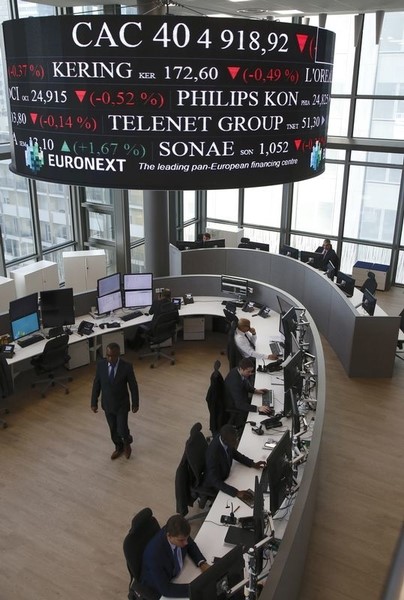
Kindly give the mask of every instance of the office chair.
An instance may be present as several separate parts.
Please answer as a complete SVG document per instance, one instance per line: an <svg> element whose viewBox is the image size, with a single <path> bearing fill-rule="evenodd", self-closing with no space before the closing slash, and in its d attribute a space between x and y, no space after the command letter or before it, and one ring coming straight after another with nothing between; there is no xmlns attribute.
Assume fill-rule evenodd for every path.
<svg viewBox="0 0 404 600"><path fill-rule="evenodd" d="M214 364L214 369L210 377L210 385L207 392L206 399L209 411L210 419L209 427L213 436L221 429L222 425L226 423L227 419L225 410L224 387L224 380L222 375L219 370L221 366L221 362L217 359Z"/></svg>
<svg viewBox="0 0 404 600"><path fill-rule="evenodd" d="M250 246L250 238L246 237L242 237L239 244L238 243L238 248L249 248Z"/></svg>
<svg viewBox="0 0 404 600"><path fill-rule="evenodd" d="M178 310L170 310L172 311L160 313L152 322L150 330L145 332L145 338L150 348L150 352L139 355L139 359L149 356L153 356L154 359L149 368L154 368L158 360L163 357L171 361L171 365L175 365L174 350L170 350L170 354L163 352L163 344L169 340L174 344L179 316Z"/></svg>
<svg viewBox="0 0 404 600"><path fill-rule="evenodd" d="M208 501L213 499L217 496L217 491L203 486L203 480L205 469L205 460L208 443L202 432L202 426L199 422L194 424L190 431L190 436L186 442L183 456L179 465L176 471L175 480L176 511L184 516L188 513L188 507L193 505L197 500L199 505L202 510ZM207 510L188 518L189 521L206 517L209 511Z"/></svg>
<svg viewBox="0 0 404 600"><path fill-rule="evenodd" d="M57 385L65 390L65 394L69 393L68 387L64 385L63 381L67 382L72 381L73 377L66 375L56 377L55 372L63 367L64 369L70 358L68 351L69 334L64 334L53 338L47 342L41 355L34 357L31 361L37 375L43 375L47 374L47 378L37 380L31 384L32 389L39 384L46 384L41 391L41 396L45 397L49 388Z"/></svg>
<svg viewBox="0 0 404 600"><path fill-rule="evenodd" d="M360 289L362 293L366 290L367 290L372 294L376 293L377 287L377 282L375 278L375 274L373 272L369 271L367 275L368 275L368 277Z"/></svg>
<svg viewBox="0 0 404 600"><path fill-rule="evenodd" d="M237 328L238 318L237 321L233 321L231 325L228 333L227 348L227 355L229 363L229 370L237 366L242 358L242 356L236 344L235 339L235 332Z"/></svg>
<svg viewBox="0 0 404 600"><path fill-rule="evenodd" d="M147 507L136 514L132 520L131 527L123 542L123 550L130 577L128 600L159 600L160 594L140 583L142 567L142 559L144 551L148 543L152 538L160 529L159 523L153 515L152 510Z"/></svg>

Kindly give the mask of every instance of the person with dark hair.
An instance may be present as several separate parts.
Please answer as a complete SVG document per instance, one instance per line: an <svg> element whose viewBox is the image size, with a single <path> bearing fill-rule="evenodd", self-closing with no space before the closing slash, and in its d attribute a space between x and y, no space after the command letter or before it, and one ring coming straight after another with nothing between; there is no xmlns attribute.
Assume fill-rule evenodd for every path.
<svg viewBox="0 0 404 600"><path fill-rule="evenodd" d="M141 582L162 596L183 598L189 596L189 585L171 582L182 570L184 560L187 554L203 573L209 566L194 540L190 536L190 523L182 516L177 514L170 517L165 525L148 543L143 554L142 565Z"/></svg>
<svg viewBox="0 0 404 600"><path fill-rule="evenodd" d="M254 360L250 358L243 358L235 368L231 369L225 379L225 399L226 409L232 411L236 410L236 413L230 412L230 421L237 426L243 425L246 419L248 412L257 412L268 415L273 414L273 409L264 405L260 406L251 405L251 396L255 393L261 395L265 393L266 389L257 389L251 383L249 378L254 374L255 368Z"/></svg>
<svg viewBox="0 0 404 600"><path fill-rule="evenodd" d="M163 288L160 293L160 297L153 301L151 306L149 310L149 314L154 316L152 318L157 318L162 312L166 312L172 310L176 310L176 308L173 304L171 300L171 290L168 288Z"/></svg>
<svg viewBox="0 0 404 600"><path fill-rule="evenodd" d="M333 249L330 239L326 238L323 242L322 246L318 247L315 252L322 253L322 268L325 272L327 269L328 262L330 262L334 265L335 269L335 275L339 274L338 273L340 264L340 260L336 253Z"/></svg>
<svg viewBox="0 0 404 600"><path fill-rule="evenodd" d="M130 408L130 401L129 390L131 396L132 412L136 413L139 408L139 391L132 364L120 358L120 346L116 343L110 343L106 349L106 358L98 361L92 389L91 402L91 409L94 413L98 413L98 398L101 392L101 403L110 431L112 441L115 445L115 449L111 456L112 461L124 453L128 460L131 454L131 445L133 441L128 424L128 415Z"/></svg>
<svg viewBox="0 0 404 600"><path fill-rule="evenodd" d="M261 461L255 462L250 458L240 453L236 448L238 440L236 428L229 424L226 424L221 427L220 432L211 442L208 447L206 455L206 473L203 484L206 487L222 491L227 494L233 497L237 497L243 500L247 500L251 497L251 493L246 490L239 490L225 482L229 475L231 470L232 462L234 460L248 467L252 467L256 469L261 469L265 467L266 461Z"/></svg>

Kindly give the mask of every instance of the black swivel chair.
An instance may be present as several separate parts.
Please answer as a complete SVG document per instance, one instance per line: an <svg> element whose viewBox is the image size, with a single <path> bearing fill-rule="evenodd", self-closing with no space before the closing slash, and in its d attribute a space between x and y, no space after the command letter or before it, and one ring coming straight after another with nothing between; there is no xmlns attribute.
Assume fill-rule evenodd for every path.
<svg viewBox="0 0 404 600"><path fill-rule="evenodd" d="M184 516L188 513L188 507L192 507L197 500L199 505L202 510L208 501L213 499L217 496L217 491L203 486L203 482L206 460L206 454L208 443L202 432L202 426L199 422L194 424L190 431L190 436L186 443L184 453L176 472L175 479L176 511ZM208 510L188 518L189 521L205 517L208 513Z"/></svg>
<svg viewBox="0 0 404 600"><path fill-rule="evenodd" d="M369 276L360 289L360 290L363 294L366 288L372 295L376 292L377 288L377 282L375 278L375 273L369 271L367 275Z"/></svg>
<svg viewBox="0 0 404 600"><path fill-rule="evenodd" d="M35 387L39 384L46 384L43 388L41 392L42 397L45 397L49 388L57 385L65 390L65 394L69 394L69 389L63 382L72 381L72 377L66 374L60 376L56 376L56 372L61 369L66 367L66 365L70 359L68 351L69 334L64 334L49 340L46 344L42 353L39 356L32 358L31 363L34 367L35 371L38 376L47 375L45 379L40 379L32 383L31 387Z"/></svg>
<svg viewBox="0 0 404 600"><path fill-rule="evenodd" d="M172 348L169 354L165 352L163 344L169 340L174 344L177 328L177 324L179 321L179 315L178 310L170 310L170 311L160 313L152 322L151 329L145 332L145 338L150 348L150 352L139 355L139 359L149 356L153 356L154 359L149 368L154 368L158 360L163 357L171 361L171 365L175 365L174 352Z"/></svg>
<svg viewBox="0 0 404 600"><path fill-rule="evenodd" d="M228 333L227 348L227 355L229 363L229 370L237 366L242 358L242 356L236 344L235 339L235 332L237 328L238 318L237 321L233 321L231 325Z"/></svg>
<svg viewBox="0 0 404 600"><path fill-rule="evenodd" d="M250 238L246 237L242 237L239 244L238 243L238 248L249 248L250 246Z"/></svg>
<svg viewBox="0 0 404 600"><path fill-rule="evenodd" d="M123 549L130 578L128 600L159 600L160 594L140 583L143 553L148 543L152 538L160 529L159 523L154 516L150 508L144 508L134 516L130 529L123 542Z"/></svg>
<svg viewBox="0 0 404 600"><path fill-rule="evenodd" d="M210 423L209 428L213 435L220 431L222 425L227 422L227 418L225 406L224 389L224 380L222 375L219 370L221 366L221 362L217 359L214 364L214 369L210 378L210 385L207 392L206 399L209 411L210 419Z"/></svg>

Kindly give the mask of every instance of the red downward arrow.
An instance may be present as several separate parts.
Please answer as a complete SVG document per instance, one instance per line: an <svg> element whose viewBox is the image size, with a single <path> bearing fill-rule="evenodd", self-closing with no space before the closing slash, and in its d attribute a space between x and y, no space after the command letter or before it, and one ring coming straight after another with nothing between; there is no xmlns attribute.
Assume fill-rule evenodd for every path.
<svg viewBox="0 0 404 600"><path fill-rule="evenodd" d="M230 66L226 68L228 69L230 76L231 74L232 79L235 79L240 69L240 67L234 66Z"/></svg>
<svg viewBox="0 0 404 600"><path fill-rule="evenodd" d="M308 38L308 35L304 34L296 34L297 41L301 52L303 52L304 48Z"/></svg>
<svg viewBox="0 0 404 600"><path fill-rule="evenodd" d="M84 90L75 90L75 93L80 102L82 102L87 92Z"/></svg>
<svg viewBox="0 0 404 600"><path fill-rule="evenodd" d="M37 113L30 113L31 121L32 119L33 124L35 124L37 119L38 115Z"/></svg>
<svg viewBox="0 0 404 600"><path fill-rule="evenodd" d="M302 140L300 139L295 139L294 142L296 149L297 150L299 150Z"/></svg>

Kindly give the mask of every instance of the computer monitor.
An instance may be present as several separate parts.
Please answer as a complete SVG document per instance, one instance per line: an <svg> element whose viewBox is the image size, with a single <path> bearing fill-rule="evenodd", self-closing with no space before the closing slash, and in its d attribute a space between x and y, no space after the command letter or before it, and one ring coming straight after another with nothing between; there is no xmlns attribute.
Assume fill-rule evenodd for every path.
<svg viewBox="0 0 404 600"><path fill-rule="evenodd" d="M136 274L124 274L123 281L124 298L123 302L125 307L136 308L151 306L153 299L153 273L138 273Z"/></svg>
<svg viewBox="0 0 404 600"><path fill-rule="evenodd" d="M97 296L100 297L116 292L121 289L121 277L120 273L116 273L111 275L101 278L97 280Z"/></svg>
<svg viewBox="0 0 404 600"><path fill-rule="evenodd" d="M225 246L225 239L223 238L219 238L217 239L212 239L204 241L201 246L203 248L224 248Z"/></svg>
<svg viewBox="0 0 404 600"><path fill-rule="evenodd" d="M281 297L277 295L277 299L280 310L281 315L283 315L287 313L292 307L293 309L293 304L292 304L286 300Z"/></svg>
<svg viewBox="0 0 404 600"><path fill-rule="evenodd" d="M60 289L40 291L40 306L42 325L43 328L50 328L75 324L74 302L73 295L73 288L60 288Z"/></svg>
<svg viewBox="0 0 404 600"><path fill-rule="evenodd" d="M36 292L27 296L11 301L9 305L9 313L11 333L14 341L31 334L40 330L40 323L38 307L38 293Z"/></svg>
<svg viewBox="0 0 404 600"><path fill-rule="evenodd" d="M225 600L229 597L228 591L236 585L244 580L244 559L242 546L235 546L231 551L216 561L204 572L189 583L189 600ZM236 594L230 597L235 600L244 600L244 591L242 587Z"/></svg>
<svg viewBox="0 0 404 600"><path fill-rule="evenodd" d="M264 500L264 493L263 486L260 482L258 476L255 477L254 498L253 514L254 530L254 545L257 545L265 536L265 523ZM256 572L259 573L263 570L263 553L264 547L256 550L255 554L256 564Z"/></svg>
<svg viewBox="0 0 404 600"><path fill-rule="evenodd" d="M185 250L198 249L202 247L202 242L200 241L183 241L179 240L175 242L175 246L181 251Z"/></svg>
<svg viewBox="0 0 404 600"><path fill-rule="evenodd" d="M224 275L221 275L221 292L237 296L241 300L246 300L248 296L248 280L243 278Z"/></svg>
<svg viewBox="0 0 404 600"><path fill-rule="evenodd" d="M153 273L132 273L130 274L124 274L123 279L123 287L124 291L129 290L146 290L153 289Z"/></svg>
<svg viewBox="0 0 404 600"><path fill-rule="evenodd" d="M308 264L317 269L322 269L323 265L323 254L320 252L310 252L301 250L300 253L300 261Z"/></svg>
<svg viewBox="0 0 404 600"><path fill-rule="evenodd" d="M300 394L302 393L303 383L302 368L303 370L303 353L299 350L285 360L283 364L284 384L284 391L285 393L291 389Z"/></svg>
<svg viewBox="0 0 404 600"><path fill-rule="evenodd" d="M260 250L269 252L269 244L265 243L250 241L249 242L243 243L242 246L244 248L256 250Z"/></svg>
<svg viewBox="0 0 404 600"><path fill-rule="evenodd" d="M298 405L299 396L296 392L292 386L286 394L288 394L290 399L291 410L292 422L292 436L298 434L300 431L300 415Z"/></svg>
<svg viewBox="0 0 404 600"><path fill-rule="evenodd" d="M286 256L288 256L295 259L299 259L299 251L298 249L288 245L284 244L281 248L280 250L280 254Z"/></svg>
<svg viewBox="0 0 404 600"><path fill-rule="evenodd" d="M284 355L285 357L291 354L292 352L293 343L292 336L296 331L298 327L298 317L295 308L291 307L285 314L281 315L280 322L280 329L282 329L281 333L283 333L284 337Z"/></svg>
<svg viewBox="0 0 404 600"><path fill-rule="evenodd" d="M334 278L336 273L336 269L332 261L328 261L326 269L326 274L328 278L332 281L334 281Z"/></svg>
<svg viewBox="0 0 404 600"><path fill-rule="evenodd" d="M337 279L336 284L348 297L352 297L354 293L355 287L355 279L349 275L339 272L337 275Z"/></svg>
<svg viewBox="0 0 404 600"><path fill-rule="evenodd" d="M122 296L121 289L112 293L103 296L97 297L98 311L99 314L106 314L114 311L119 309L123 307Z"/></svg>
<svg viewBox="0 0 404 600"><path fill-rule="evenodd" d="M363 295L362 303L362 307L366 312L369 316L373 316L374 314L377 302L376 298L366 289L365 288Z"/></svg>
<svg viewBox="0 0 404 600"><path fill-rule="evenodd" d="M140 308L152 305L153 299L153 290L151 289L149 290L128 290L124 291L124 296L123 303L126 308Z"/></svg>
<svg viewBox="0 0 404 600"><path fill-rule="evenodd" d="M289 429L282 436L268 457L261 481L263 485L268 484L270 495L270 511L273 517L281 506L287 496L288 496L293 485L292 456L292 450L291 439Z"/></svg>

